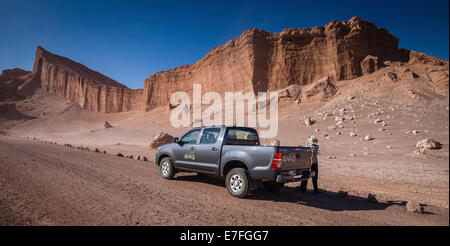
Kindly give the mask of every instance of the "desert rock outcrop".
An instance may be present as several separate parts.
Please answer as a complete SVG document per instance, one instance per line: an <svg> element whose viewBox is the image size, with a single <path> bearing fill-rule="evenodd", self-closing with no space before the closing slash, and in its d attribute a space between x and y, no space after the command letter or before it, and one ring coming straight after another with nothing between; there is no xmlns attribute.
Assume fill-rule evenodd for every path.
<svg viewBox="0 0 450 246"><path fill-rule="evenodd" d="M427 139L423 139L417 142L416 147L419 150L438 149L442 148L441 147L441 143L439 143L439 142L429 138L425 138Z"/></svg>
<svg viewBox="0 0 450 246"><path fill-rule="evenodd" d="M39 78L42 88L48 92L71 100L78 104L81 108L99 112L118 112L143 109L143 89L133 90L103 75L67 58L50 53L41 47L37 47L36 53L33 74Z"/></svg>
<svg viewBox="0 0 450 246"><path fill-rule="evenodd" d="M250 29L246 31L239 37L211 50L203 59L192 65L184 65L174 69L153 74L145 81L144 95L145 101L145 109L149 110L157 106L166 105L172 93L178 91L187 91L192 97L192 83L202 84L202 91L215 91L221 93L229 91L251 91L255 92L280 90L294 84L301 85L307 85L323 77L329 77L331 81L350 79L363 75L363 68L370 71L377 69L370 64L391 60L407 60L408 51L398 49L399 40L385 29L376 27L373 23L361 20L356 16L347 21L333 21L325 25L311 28L293 28L285 29L279 33L273 33L257 29ZM368 55L375 58L367 60L369 68L366 69L366 63L360 64Z"/></svg>
<svg viewBox="0 0 450 246"><path fill-rule="evenodd" d="M174 137L166 133L162 132L161 132L150 142L149 147L152 147L150 148L155 149L164 144L170 143L173 142Z"/></svg>
<svg viewBox="0 0 450 246"><path fill-rule="evenodd" d="M38 79L34 75L32 72L23 70L18 68L10 69L3 70L0 76L0 101L18 100L23 99L32 94L34 90L40 87L40 83Z"/></svg>
<svg viewBox="0 0 450 246"><path fill-rule="evenodd" d="M258 29L245 30L239 37L213 49L195 64L182 66L150 75L145 81L143 89L133 90L106 76L70 59L50 53L41 47L37 47L33 73L20 70L7 71L0 79L0 101L9 96L13 100L23 98L37 87L41 87L47 92L72 100L83 109L100 112L148 111L156 107L168 105L170 109L177 105L169 105L171 94L181 90L192 96L192 84L202 85L202 93L213 91L222 95L226 92L258 92L279 91L280 96L298 103L309 100L326 100L335 95L337 89L334 82L351 79L374 72L395 62L404 62L410 64L423 63L439 66L429 73L435 90L448 94L448 61L426 55L422 53L398 48L399 39L390 34L386 29L377 27L373 23L354 17L347 21L332 21L324 26L309 28L288 28L277 34ZM399 82L399 75L389 71L383 79L389 82ZM10 77L20 78L20 82L15 81ZM415 72L410 72L413 77Z"/></svg>

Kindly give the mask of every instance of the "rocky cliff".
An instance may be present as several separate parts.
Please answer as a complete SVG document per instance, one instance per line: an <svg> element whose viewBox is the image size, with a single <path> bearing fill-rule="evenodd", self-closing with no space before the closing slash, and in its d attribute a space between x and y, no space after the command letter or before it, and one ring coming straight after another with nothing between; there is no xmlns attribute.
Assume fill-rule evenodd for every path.
<svg viewBox="0 0 450 246"><path fill-rule="evenodd" d="M134 90L130 89L116 81L88 68L83 65L66 58L51 53L39 46L36 51L33 73L40 80L42 88L46 91L72 100L78 104L81 108L100 112L120 112L134 110L143 110L144 106L143 93L143 89Z"/></svg>
<svg viewBox="0 0 450 246"><path fill-rule="evenodd" d="M391 61L397 61L413 63L424 62L443 63L441 59L431 57L424 54L397 48L400 41L385 29L376 27L373 23L354 17L347 21L333 21L321 27L286 29L279 33L273 33L257 29L246 30L239 37L211 50L204 58L192 65L186 65L153 74L145 80L144 89L133 90L103 75L69 59L51 53L38 46L36 53L33 75L46 91L72 100L85 109L102 112L120 112L134 110L143 110L147 111L159 106L167 106L171 95L177 91L184 91L192 96L192 84L202 84L202 93L214 91L222 94L229 91L256 92L276 91L292 86L298 87L299 95L303 95L302 88L324 78L333 81L350 79L375 72Z"/></svg>
<svg viewBox="0 0 450 246"><path fill-rule="evenodd" d="M40 87L40 82L32 72L23 70L18 68L10 69L3 70L0 76L0 101L9 101L20 100L25 98L34 92L34 90Z"/></svg>
<svg viewBox="0 0 450 246"><path fill-rule="evenodd" d="M228 42L224 45L213 49L202 59L193 65L186 65L167 71L160 72L152 75L145 81L144 96L146 110L168 103L171 94L176 91L184 91L191 93L193 83L202 84L202 91L216 91L222 93L228 91L251 91L256 92L277 90L293 84L304 85L309 84L323 77L329 77L332 81L350 79L375 71L386 60L407 61L409 51L397 49L399 40L384 29L376 27L373 23L354 17L347 21L333 21L324 26L309 28L286 29L279 33L272 33L256 29L250 29L246 31L239 37Z"/></svg>

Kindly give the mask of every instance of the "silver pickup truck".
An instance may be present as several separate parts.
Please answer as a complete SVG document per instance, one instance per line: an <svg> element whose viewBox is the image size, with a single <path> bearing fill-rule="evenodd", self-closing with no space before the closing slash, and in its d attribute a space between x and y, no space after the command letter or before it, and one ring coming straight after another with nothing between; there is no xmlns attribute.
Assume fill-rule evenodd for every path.
<svg viewBox="0 0 450 246"><path fill-rule="evenodd" d="M305 181L314 176L315 172L311 171L312 155L312 149L307 147L267 146L261 145L256 129L245 127L213 126L192 128L180 138L175 138L173 143L166 144L159 147L154 161L160 170L160 174L163 178L172 179L177 171L190 172L225 177L225 184L228 191L231 195L241 198L246 196L252 190L257 189L259 183L263 184L266 189L274 191L278 190L287 182Z"/></svg>

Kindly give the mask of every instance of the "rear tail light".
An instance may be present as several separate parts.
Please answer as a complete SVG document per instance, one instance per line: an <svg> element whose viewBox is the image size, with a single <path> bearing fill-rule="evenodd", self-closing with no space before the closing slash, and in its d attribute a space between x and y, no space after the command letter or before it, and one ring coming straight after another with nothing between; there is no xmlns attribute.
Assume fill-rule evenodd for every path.
<svg viewBox="0 0 450 246"><path fill-rule="evenodd" d="M310 155L311 156L310 161L310 166L312 166L313 158L313 150L311 150Z"/></svg>
<svg viewBox="0 0 450 246"><path fill-rule="evenodd" d="M272 164L272 168L273 170L277 170L281 168L282 152L279 152L275 153L275 154L273 158Z"/></svg>

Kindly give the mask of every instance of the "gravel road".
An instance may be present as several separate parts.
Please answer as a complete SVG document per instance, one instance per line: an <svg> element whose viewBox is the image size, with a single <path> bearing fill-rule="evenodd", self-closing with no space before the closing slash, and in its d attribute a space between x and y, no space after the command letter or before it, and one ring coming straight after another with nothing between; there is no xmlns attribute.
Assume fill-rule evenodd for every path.
<svg viewBox="0 0 450 246"><path fill-rule="evenodd" d="M428 214L417 214L406 211L405 206L394 203L368 203L359 197L343 198L332 192L324 191L318 195L313 195L311 191L303 194L293 187L284 187L280 193L276 194L260 189L247 199L232 198L227 192L221 178L201 177L194 174L178 173L175 180L165 180L159 177L158 169L152 161L146 162L80 150L59 145L1 137L0 142L0 225L448 225L448 210L435 207L427 207Z"/></svg>

